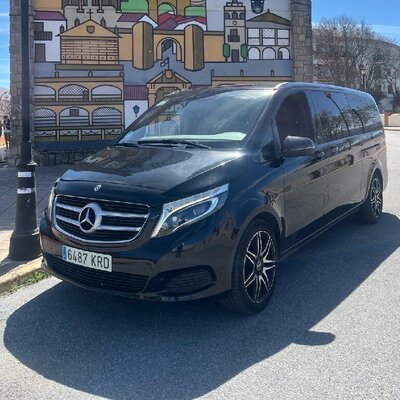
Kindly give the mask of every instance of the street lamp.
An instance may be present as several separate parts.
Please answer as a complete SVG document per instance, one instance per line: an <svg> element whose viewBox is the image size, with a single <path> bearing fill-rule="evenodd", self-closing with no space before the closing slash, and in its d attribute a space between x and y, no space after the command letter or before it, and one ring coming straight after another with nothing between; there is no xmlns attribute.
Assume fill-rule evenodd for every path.
<svg viewBox="0 0 400 400"><path fill-rule="evenodd" d="M362 85L363 91L366 91L366 69L364 65L361 65L360 70L362 78Z"/></svg>
<svg viewBox="0 0 400 400"><path fill-rule="evenodd" d="M35 170L37 165L32 158L32 145L30 139L30 105L31 99L30 94L31 90L30 61L30 1L26 0L20 0L21 14L21 52L22 72L21 109L22 127L21 158L18 165L16 215L15 222L15 229L10 239L9 258L16 260L30 260L36 258L41 254L37 221L36 198Z"/></svg>

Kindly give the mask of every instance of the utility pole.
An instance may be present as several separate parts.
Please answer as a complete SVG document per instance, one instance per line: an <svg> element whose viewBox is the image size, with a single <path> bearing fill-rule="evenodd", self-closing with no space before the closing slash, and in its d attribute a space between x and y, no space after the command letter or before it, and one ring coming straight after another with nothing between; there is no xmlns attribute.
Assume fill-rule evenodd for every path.
<svg viewBox="0 0 400 400"><path fill-rule="evenodd" d="M31 43L30 38L30 0L20 0L21 8L21 51L22 73L22 88L21 92L22 104L22 129L21 158L18 164L16 217L15 220L15 229L10 239L9 258L16 260L30 260L38 257L41 253L39 238L39 233L37 223L36 196L35 171L37 165L32 158L32 144L30 140L30 109L31 95L30 52Z"/></svg>

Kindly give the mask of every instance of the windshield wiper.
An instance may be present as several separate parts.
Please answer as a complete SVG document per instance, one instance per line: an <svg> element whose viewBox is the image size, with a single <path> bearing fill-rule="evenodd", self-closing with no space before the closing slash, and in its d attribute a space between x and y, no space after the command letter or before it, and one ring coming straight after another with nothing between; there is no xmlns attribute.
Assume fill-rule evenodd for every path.
<svg viewBox="0 0 400 400"><path fill-rule="evenodd" d="M135 142L130 143L126 142L119 142L121 143L116 143L111 145L111 147L128 147L140 148L139 144Z"/></svg>
<svg viewBox="0 0 400 400"><path fill-rule="evenodd" d="M210 149L212 148L208 146L200 143L196 141L187 140L183 139L152 139L150 140L142 140L138 141L139 146L140 145L160 145L158 144L164 145L162 144L169 145L179 145L181 144L193 147L205 149Z"/></svg>

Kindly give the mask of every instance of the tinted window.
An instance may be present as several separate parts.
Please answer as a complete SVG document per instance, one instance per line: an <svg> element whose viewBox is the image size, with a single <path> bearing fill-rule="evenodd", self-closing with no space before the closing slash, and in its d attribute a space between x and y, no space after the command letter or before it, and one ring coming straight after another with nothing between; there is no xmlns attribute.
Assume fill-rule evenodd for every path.
<svg viewBox="0 0 400 400"><path fill-rule="evenodd" d="M350 105L353 117L354 124L357 129L354 130L353 134L356 134L364 132L371 132L377 130L382 129L382 125L379 112L375 103L374 100L366 96L347 95L348 101Z"/></svg>
<svg viewBox="0 0 400 400"><path fill-rule="evenodd" d="M315 117L315 124L317 128L317 136L324 142L328 142L345 137L349 135L346 119L346 107L348 110L348 105L345 96L342 96L338 93L312 91L311 94L315 107L316 112ZM340 105L342 105L343 111Z"/></svg>
<svg viewBox="0 0 400 400"><path fill-rule="evenodd" d="M276 122L281 142L288 136L293 136L306 137L315 140L315 135L308 103L305 93L295 93L287 97L282 104L276 116Z"/></svg>

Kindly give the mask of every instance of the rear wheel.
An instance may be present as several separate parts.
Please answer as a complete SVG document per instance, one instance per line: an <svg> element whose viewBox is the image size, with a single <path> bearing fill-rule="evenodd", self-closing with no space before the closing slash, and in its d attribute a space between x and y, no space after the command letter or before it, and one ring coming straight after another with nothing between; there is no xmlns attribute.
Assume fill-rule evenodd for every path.
<svg viewBox="0 0 400 400"><path fill-rule="evenodd" d="M232 271L232 288L221 300L221 305L226 308L237 313L248 314L252 314L262 311L266 306L271 296L275 286L277 257L277 243L274 231L265 221L254 221L246 230L239 243Z"/></svg>
<svg viewBox="0 0 400 400"><path fill-rule="evenodd" d="M372 178L368 195L363 205L360 210L359 215L359 219L363 222L371 224L375 224L378 223L381 217L383 208L383 187L382 180L379 174L375 173Z"/></svg>

